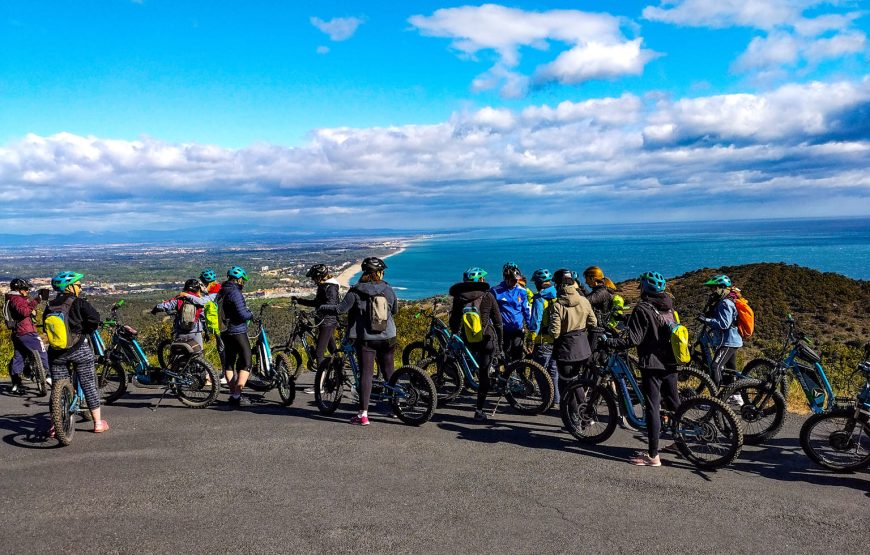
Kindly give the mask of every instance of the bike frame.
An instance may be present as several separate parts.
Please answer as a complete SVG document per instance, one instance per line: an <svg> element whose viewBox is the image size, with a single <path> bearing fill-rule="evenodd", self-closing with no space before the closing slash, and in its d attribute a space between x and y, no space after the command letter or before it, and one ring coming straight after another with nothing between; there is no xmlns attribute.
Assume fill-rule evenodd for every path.
<svg viewBox="0 0 870 555"><path fill-rule="evenodd" d="M617 384L619 395L618 403L620 403L623 414L635 428L642 429L646 429L646 407L644 398L640 387L633 373L624 359L617 353L611 353L605 369L616 384ZM643 408L642 416L638 417L635 412L634 407L631 403L631 393L633 392Z"/></svg>
<svg viewBox="0 0 870 555"><path fill-rule="evenodd" d="M338 350L345 354L346 359L350 362L350 366L353 378L353 387L358 393L360 389L361 371L357 360L356 351L353 344L349 339L345 338ZM400 388L391 385L380 376L374 379L379 381L382 387L382 392L378 392L373 388L369 400L377 402L388 400L394 398L404 398L408 395ZM343 379L347 382L346 374ZM373 381L373 385L378 382Z"/></svg>
<svg viewBox="0 0 870 555"><path fill-rule="evenodd" d="M808 366L798 361L797 357L799 350L796 345L791 351L783 364L786 369L790 369L803 390L810 408L815 414L826 412L834 407L835 396L822 365L818 362L813 363L813 366ZM819 399L822 395L817 395L815 389L811 386L810 379L817 378L820 386L823 388L824 399Z"/></svg>

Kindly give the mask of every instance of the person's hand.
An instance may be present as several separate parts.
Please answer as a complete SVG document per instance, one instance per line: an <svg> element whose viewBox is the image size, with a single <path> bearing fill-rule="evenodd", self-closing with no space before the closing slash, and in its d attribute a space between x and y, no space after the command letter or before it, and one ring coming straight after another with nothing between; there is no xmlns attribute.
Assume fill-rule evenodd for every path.
<svg viewBox="0 0 870 555"><path fill-rule="evenodd" d="M153 315L155 315L159 313L160 312L159 308L155 306L155 307L152 308L150 312Z"/></svg>
<svg viewBox="0 0 870 555"><path fill-rule="evenodd" d="M42 301L46 301L49 299L50 291L48 288L42 288L38 290L38 296Z"/></svg>

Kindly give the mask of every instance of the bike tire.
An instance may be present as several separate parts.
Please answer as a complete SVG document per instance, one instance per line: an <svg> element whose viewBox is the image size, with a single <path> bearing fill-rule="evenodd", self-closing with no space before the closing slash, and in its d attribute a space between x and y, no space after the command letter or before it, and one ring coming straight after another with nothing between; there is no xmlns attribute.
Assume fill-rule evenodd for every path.
<svg viewBox="0 0 870 555"><path fill-rule="evenodd" d="M739 419L729 407L719 399L703 396L696 396L683 401L674 414L671 426L677 448L686 460L701 469L714 470L731 464L739 455L743 445L743 434Z"/></svg>
<svg viewBox="0 0 870 555"><path fill-rule="evenodd" d="M438 401L438 396L435 384L428 374L418 367L412 366L402 366L393 373L389 381L390 387L400 390L400 394L395 391L390 391L390 401L393 412L399 420L408 425L419 426L429 421L434 414Z"/></svg>
<svg viewBox="0 0 870 555"><path fill-rule="evenodd" d="M735 395L739 396L742 401L742 406L732 406L732 409L740 419L743 428L744 444L757 445L776 436L783 426L787 415L786 402L779 391L767 381L752 379L744 379L727 386L721 391L719 398L727 403Z"/></svg>
<svg viewBox="0 0 870 555"><path fill-rule="evenodd" d="M199 409L205 408L213 403L217 397L219 389L218 375L209 362L199 357L186 361L180 372L191 383L177 383L173 385L172 390L181 403L190 408Z"/></svg>
<svg viewBox="0 0 870 555"><path fill-rule="evenodd" d="M763 380L767 380L769 375L777 366L777 362L767 358L757 358L747 362L741 373L748 378ZM779 381L781 382L777 386L784 399L788 399L790 383L787 372Z"/></svg>
<svg viewBox="0 0 870 555"><path fill-rule="evenodd" d="M834 472L852 472L870 468L870 422L855 419L855 408L836 408L826 413L814 414L805 421L800 431L800 444L807 456L815 463ZM854 445L854 454L851 454L851 449Z"/></svg>
<svg viewBox="0 0 870 555"><path fill-rule="evenodd" d="M619 419L615 398L609 390L593 381L584 379L573 382L561 393L560 406L560 415L565 427L572 436L582 443L593 444L601 443L611 437L615 430Z"/></svg>
<svg viewBox="0 0 870 555"><path fill-rule="evenodd" d="M123 396L127 388L127 375L122 365L117 362L106 361L100 366L96 376L97 385L101 395L102 403L109 405L113 403Z"/></svg>
<svg viewBox="0 0 870 555"><path fill-rule="evenodd" d="M718 397L719 389L715 384L710 376L697 368L690 366L678 366L677 370L678 376L678 389L681 400L696 396L701 396Z"/></svg>
<svg viewBox="0 0 870 555"><path fill-rule="evenodd" d="M420 363L424 360L436 357L437 352L431 345L427 345L424 340L418 340L410 343L402 350L402 366L415 365L421 368Z"/></svg>
<svg viewBox="0 0 870 555"><path fill-rule="evenodd" d="M50 401L51 418L54 429L55 437L62 446L68 446L72 441L75 430L75 415L71 409L76 395L70 379L63 379L53 383Z"/></svg>
<svg viewBox="0 0 870 555"><path fill-rule="evenodd" d="M345 359L343 355L334 355L324 359L317 371L315 376L314 387L315 402L320 412L325 415L333 414L338 408L342 399L345 380L345 373L344 369Z"/></svg>
<svg viewBox="0 0 870 555"><path fill-rule="evenodd" d="M161 368L165 369L170 367L170 354L173 341L172 339L165 339L158 342L156 349L158 362Z"/></svg>
<svg viewBox="0 0 870 555"><path fill-rule="evenodd" d="M286 357L282 354L278 354L273 361L273 367L275 374L275 380L282 405L286 407L292 405L296 395L295 379L291 375L289 371Z"/></svg>
<svg viewBox="0 0 870 555"><path fill-rule="evenodd" d="M294 347L286 351L289 375L294 382L298 379L306 365L303 365L302 356L300 352Z"/></svg>
<svg viewBox="0 0 870 555"><path fill-rule="evenodd" d="M554 385L551 375L540 364L529 359L522 359L508 364L503 373L504 385L504 395L510 405L517 411L523 414L533 415L542 414L552 406L554 397Z"/></svg>
<svg viewBox="0 0 870 555"><path fill-rule="evenodd" d="M47 392L46 371L48 370L43 366L41 357L37 352L31 363L31 380L35 383L38 397L42 397L46 396Z"/></svg>
<svg viewBox="0 0 870 555"><path fill-rule="evenodd" d="M456 399L462 392L465 386L464 373L456 360L441 361L439 356L424 359L416 366L425 372L431 379L435 385L437 393L438 406L443 406Z"/></svg>

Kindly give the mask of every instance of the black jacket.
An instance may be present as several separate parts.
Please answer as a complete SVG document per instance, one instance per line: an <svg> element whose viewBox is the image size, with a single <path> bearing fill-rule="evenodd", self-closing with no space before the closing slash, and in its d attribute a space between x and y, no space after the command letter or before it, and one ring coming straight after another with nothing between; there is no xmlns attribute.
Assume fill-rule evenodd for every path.
<svg viewBox="0 0 870 555"><path fill-rule="evenodd" d="M625 334L613 341L613 346L619 349L637 346L640 369L655 370L675 369L676 363L670 343L670 331L654 313L650 305L660 312L672 311L674 307L673 297L665 293L659 294L642 294L641 300L633 310L627 321Z"/></svg>
<svg viewBox="0 0 870 555"><path fill-rule="evenodd" d="M99 314L95 308L88 302L78 296L73 302L70 308L69 315L69 331L75 334L80 334L83 339L93 332L99 329L101 319ZM43 322L50 311L61 306L70 296L69 294L58 294L55 298L50 301L43 314Z"/></svg>
<svg viewBox="0 0 870 555"><path fill-rule="evenodd" d="M600 285L592 288L590 292L586 296L592 307L601 326L605 325L612 307L612 303L614 295L605 285Z"/></svg>
<svg viewBox="0 0 870 555"><path fill-rule="evenodd" d="M317 309L325 305L337 305L339 302L339 284L333 277L325 282L318 284L315 299L307 299L297 298L297 303L300 305ZM337 325L338 320L335 314L322 313L322 319L321 326Z"/></svg>
<svg viewBox="0 0 870 555"><path fill-rule="evenodd" d="M462 324L463 309L468 304L482 297L480 308L481 323L488 339L487 344L501 345L503 341L503 323L497 300L491 292L489 284L482 282L460 282L450 287L449 294L454 298L449 318L449 327L452 333L459 334Z"/></svg>

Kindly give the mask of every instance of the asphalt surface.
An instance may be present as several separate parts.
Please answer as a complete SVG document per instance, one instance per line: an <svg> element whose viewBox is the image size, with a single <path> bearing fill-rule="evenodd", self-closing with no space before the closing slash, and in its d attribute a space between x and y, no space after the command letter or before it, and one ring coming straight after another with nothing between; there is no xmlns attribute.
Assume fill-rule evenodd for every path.
<svg viewBox="0 0 870 555"><path fill-rule="evenodd" d="M0 398L0 463L2 467L0 553L90 552L459 553L725 552L730 553L866 553L870 538L870 473L838 475L813 467L797 443L801 418L792 414L781 435L764 448L747 447L733 468L703 473L668 454L661 468L632 467L625 458L644 445L640 435L620 429L605 445L583 449L562 429L557 415L525 418L504 407L488 425L472 422L469 398L457 409L439 410L432 422L414 429L376 411L367 429L347 424L353 408L347 401L332 418L318 415L311 396L300 393L290 409L277 405L277 391L245 410L189 409L170 398L154 413L149 408L157 398L153 391L132 389L118 403L103 410L112 430L102 435L92 434L90 421L79 423L72 446L61 448L40 435L49 426L47 399L9 397L4 391Z"/></svg>

